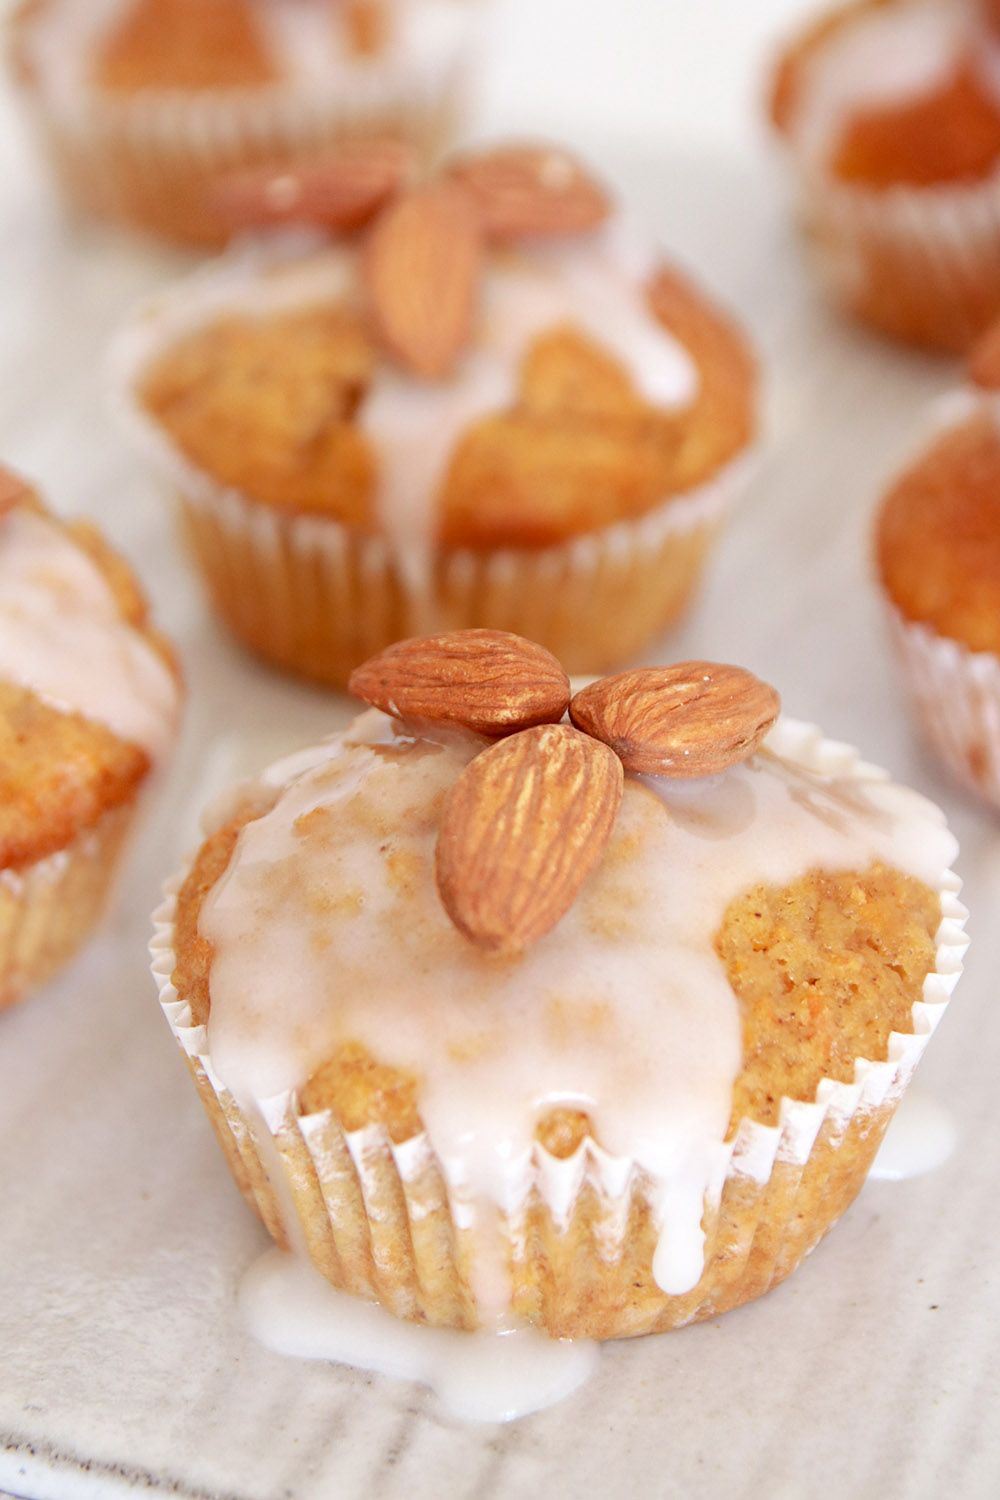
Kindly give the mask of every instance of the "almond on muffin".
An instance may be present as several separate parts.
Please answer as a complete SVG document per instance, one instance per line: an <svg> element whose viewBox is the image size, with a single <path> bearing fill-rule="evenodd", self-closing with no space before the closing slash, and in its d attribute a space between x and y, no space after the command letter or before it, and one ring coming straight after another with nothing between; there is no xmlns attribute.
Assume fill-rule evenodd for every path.
<svg viewBox="0 0 1000 1500"><path fill-rule="evenodd" d="M117 388L140 442L180 496L185 531L217 612L250 649L285 669L340 687L359 662L391 642L425 630L484 627L530 633L574 670L599 669L632 656L684 610L729 503L742 490L756 427L756 370L740 328L617 211L605 187L567 153L554 148L504 147L458 158L431 180L389 189L381 147L374 155L367 223L358 234L360 156L329 157L323 169L283 180L280 204L312 222L317 235L304 249L266 240L168 293L125 330L117 350ZM226 202L248 222L274 223L275 181L265 176L234 182Z"/></svg>
<svg viewBox="0 0 1000 1500"><path fill-rule="evenodd" d="M152 949L162 1003L239 1184L274 1236L339 1289L379 1302L397 1317L465 1330L528 1323L556 1337L615 1338L671 1329L745 1303L785 1278L854 1198L961 965L963 914L949 869L957 848L938 810L810 727L780 717L777 694L744 669L701 661L620 674L572 696L532 642L479 630L404 643L364 666L352 686L372 707L346 733L274 766L206 816L204 843L166 895Z"/></svg>

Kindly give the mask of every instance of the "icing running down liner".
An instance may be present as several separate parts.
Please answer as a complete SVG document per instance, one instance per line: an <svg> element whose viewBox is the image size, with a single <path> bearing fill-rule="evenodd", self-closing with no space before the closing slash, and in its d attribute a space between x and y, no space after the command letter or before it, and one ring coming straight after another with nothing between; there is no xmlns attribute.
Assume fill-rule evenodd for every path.
<svg viewBox="0 0 1000 1500"><path fill-rule="evenodd" d="M428 1078L420 1029L392 1001L392 959L377 1002L353 1001L345 981L345 1035L362 1042L382 1061L422 1073L419 1106L427 1134L393 1145L376 1126L342 1136L364 1195L376 1191L388 1150L416 1224L428 1173L443 1171L454 1221L471 1235L476 1317L487 1324L507 1310L506 1252L517 1258L520 1215L531 1193L541 1196L556 1225L568 1223L581 1190L596 1189L606 1204L603 1253L612 1261L627 1229L629 1195L638 1188L662 1227L654 1274L668 1293L685 1292L698 1281L702 1263L702 1217L731 1181L765 1184L778 1163L806 1163L820 1134L836 1140L851 1124L896 1103L959 975L965 917L949 867L956 848L936 809L811 728L785 719L774 728L765 755L711 783L684 787L631 783L626 799L641 826L672 831L662 850L652 834L656 894L676 920L665 967L658 949L632 936L611 965L583 929L586 899L517 968L530 1003L527 1011L501 970L493 979L487 1011L497 1017L486 1063L473 1057L463 1083L440 1045ZM783 1100L778 1127L744 1120L726 1143L731 1086L740 1062L738 1006L710 943L729 897L759 880L788 880L812 867L857 868L880 856L942 891L937 963L914 1010L913 1034L892 1034L886 1061L857 1060L853 1084L824 1080L813 1103ZM213 970L213 1023L197 1028L173 988L172 922L176 882L158 916L152 955L165 1012L203 1090L233 1132L228 1148L239 1176L278 1239L284 1211L274 1197L275 1179L330 1181L337 1149L337 1130L327 1116L298 1117L294 1091L309 1074L311 1041L297 1057L267 1027L268 1015L295 1001L278 972L303 958L292 920L269 961L255 1046L246 1047L250 1013L239 1016L248 969L264 957L238 914L237 885L246 877L254 888L253 858L281 856L295 818L339 793L319 786L343 740L274 767L256 786L266 807L287 780L288 790L272 811L244 830L242 849L216 891L205 929L220 947ZM579 1013L560 1031L558 1005L548 1008L554 1030L547 1036L541 998L570 951L577 994L596 971L625 1018L609 1046L593 1042ZM605 1150L588 1141L570 1159L553 1159L532 1137L539 1114L556 1102L587 1107ZM436 1017L436 1034L462 1039L462 987L445 968L431 996L413 995L413 1014ZM382 715L368 714L348 738L384 740L391 731ZM396 1315L416 1315L404 1292L390 1287L378 1293ZM369 750L344 755L347 777L355 777ZM362 894L353 907L361 930L374 919ZM711 863L721 835L731 840L732 860ZM246 787L215 814L224 820L247 795ZM652 817L657 795L668 801L673 818ZM286 1010L280 1022L285 1039L298 1029ZM643 1012L652 991L671 1002ZM698 994L697 1026L688 1011L694 986ZM458 755L453 744L426 760ZM622 965L631 983L613 988ZM768 816L753 820L757 795ZM630 1029L644 1037L639 1046L627 1044ZM295 992L309 987L297 969ZM778 817L775 838L760 840ZM420 989L415 967L406 980Z"/></svg>

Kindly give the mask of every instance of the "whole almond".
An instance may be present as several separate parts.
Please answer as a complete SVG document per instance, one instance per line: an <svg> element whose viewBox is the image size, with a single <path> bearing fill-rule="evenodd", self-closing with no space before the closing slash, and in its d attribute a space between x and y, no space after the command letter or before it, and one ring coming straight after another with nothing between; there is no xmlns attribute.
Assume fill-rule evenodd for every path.
<svg viewBox="0 0 1000 1500"><path fill-rule="evenodd" d="M384 211L372 230L365 261L365 273L377 332L388 351L413 373L428 379L443 378L451 371L470 338L477 299L483 254L481 224L471 197L455 183L439 181L406 193Z"/></svg>
<svg viewBox="0 0 1000 1500"><path fill-rule="evenodd" d="M663 777L704 777L714 775L750 756L778 717L781 701L773 688L739 667L693 660L666 667L639 669L598 680L572 697L569 716L580 729L611 746L630 772Z"/></svg>
<svg viewBox="0 0 1000 1500"><path fill-rule="evenodd" d="M473 195L480 209L486 234L492 239L507 240L522 236L575 234L597 227L611 215L611 204L603 189L577 160L562 149L538 147L514 147L461 157L450 166L450 174Z"/></svg>
<svg viewBox="0 0 1000 1500"><path fill-rule="evenodd" d="M284 167L243 171L222 179L215 191L214 209L232 229L242 229L286 223L316 224L345 233L368 223L386 202L412 180L417 167L414 149L404 142L387 138L346 141L333 150Z"/></svg>
<svg viewBox="0 0 1000 1500"><path fill-rule="evenodd" d="M484 735L498 737L541 724L557 722L563 717L570 699L570 681L557 659L543 648L517 635L483 629L476 629L408 640L391 646L352 672L349 692L385 712L404 719L462 726Z"/></svg>
<svg viewBox="0 0 1000 1500"><path fill-rule="evenodd" d="M545 935L565 914L600 861L611 835L623 792L623 772L620 760L605 746L565 724L551 724L524 731L484 751L470 762L448 795L439 832L436 859L436 880L443 906L457 928L478 946L498 954L516 954Z"/></svg>

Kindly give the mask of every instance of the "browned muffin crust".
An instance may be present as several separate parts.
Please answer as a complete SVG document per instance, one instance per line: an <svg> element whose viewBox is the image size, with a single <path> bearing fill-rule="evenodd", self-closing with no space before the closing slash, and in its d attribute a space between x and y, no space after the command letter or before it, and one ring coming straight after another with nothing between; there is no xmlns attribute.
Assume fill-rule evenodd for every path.
<svg viewBox="0 0 1000 1500"><path fill-rule="evenodd" d="M811 1101L822 1078L853 1081L855 1058L886 1059L890 1032L912 1033L912 1008L935 961L935 935L941 919L939 896L921 882L878 863L865 871L831 874L816 870L785 887L755 886L732 903L723 918L715 944L742 1011L744 1063L734 1088L730 1134L744 1117L768 1126L777 1123L781 1097ZM420 1133L419 1080L382 1063L352 1042L320 1066L298 1093L301 1114L330 1110L345 1130L380 1124L397 1143ZM244 812L205 841L177 898L174 984L197 1026L209 1021L212 947L197 931L202 903L229 866L241 827L257 814ZM593 1131L586 1113L561 1107L546 1114L535 1134L554 1155L565 1158Z"/></svg>
<svg viewBox="0 0 1000 1500"><path fill-rule="evenodd" d="M124 742L102 724L49 706L28 689L0 680L0 869L21 867L67 846L98 822L103 813L130 802L150 769L149 755L142 748ZM112 591L123 619L141 632L179 681L180 673L172 648L150 623L147 601L130 567L87 522L61 522L50 516L99 568ZM47 514L34 492L22 487L14 497L0 495L0 528L6 512L16 504Z"/></svg>
<svg viewBox="0 0 1000 1500"><path fill-rule="evenodd" d="M1000 653L1000 437L991 418L981 414L940 435L923 455L895 482L881 509L876 532L877 563L882 582L891 600L907 619L929 625L939 634L960 641L971 650Z"/></svg>
<svg viewBox="0 0 1000 1500"><path fill-rule="evenodd" d="M698 393L689 408L678 412L655 409L640 397L621 364L570 326L556 328L535 343L523 362L518 400L513 409L475 422L457 445L439 499L439 539L446 547L542 547L637 516L705 481L747 444L754 430L755 364L735 323L706 302L682 276L664 270L650 289L651 312L687 347L700 376ZM324 515L360 530L373 527L378 456L353 419L375 374L373 352L360 321L342 309L316 307L267 318L229 316L182 339L151 365L143 379L140 398L188 458L222 483L274 507Z"/></svg>
<svg viewBox="0 0 1000 1500"><path fill-rule="evenodd" d="M272 82L279 75L258 22L246 0L135 0L94 61L94 79L99 87L109 92L129 93L147 89L196 90L258 86Z"/></svg>
<svg viewBox="0 0 1000 1500"><path fill-rule="evenodd" d="M972 57L961 60L948 80L922 97L858 109L844 124L830 166L840 180L879 190L896 185L925 186L981 180L995 170L1000 154L1000 109L982 79ZM818 17L799 34L780 57L772 81L770 104L772 121L782 133L791 133L796 109L809 88L808 66L832 39L868 13L894 5L906 4L906 0L857 0Z"/></svg>
<svg viewBox="0 0 1000 1500"><path fill-rule="evenodd" d="M890 1032L912 1033L912 1005L922 998L923 982L935 964L935 935L941 920L940 897L920 882L882 864L865 871L832 875L817 870L784 888L757 886L730 904L715 943L740 1004L743 1027L743 1067L734 1087L731 1131L744 1116L766 1125L777 1125L780 1098L812 1100L822 1077L853 1082L855 1059L885 1060Z"/></svg>

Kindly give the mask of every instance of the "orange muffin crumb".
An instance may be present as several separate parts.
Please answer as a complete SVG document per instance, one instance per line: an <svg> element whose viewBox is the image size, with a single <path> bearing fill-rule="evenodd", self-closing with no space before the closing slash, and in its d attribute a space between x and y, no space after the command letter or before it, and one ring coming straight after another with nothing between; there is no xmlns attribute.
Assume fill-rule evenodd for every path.
<svg viewBox="0 0 1000 1500"><path fill-rule="evenodd" d="M891 600L907 619L927 624L940 635L960 641L971 650L1000 653L1000 437L991 418L979 415L942 434L893 485L879 515L876 538L878 571Z"/></svg>
<svg viewBox="0 0 1000 1500"><path fill-rule="evenodd" d="M941 919L939 896L916 880L878 864L867 871L832 875L818 870L784 888L757 886L730 904L717 937L717 951L740 1003L743 1028L743 1068L735 1084L731 1131L744 1116L770 1126L778 1122L781 1097L811 1100L823 1076L851 1083L857 1056L879 1061L887 1055L889 1032L912 1032L912 1004L921 999L923 981L935 964L934 938Z"/></svg>
<svg viewBox="0 0 1000 1500"><path fill-rule="evenodd" d="M852 1082L854 1058L885 1059L890 1032L912 1032L912 1008L934 963L940 904L937 894L918 881L891 868L877 864L868 870L833 874L815 870L786 887L756 886L731 903L720 925L715 946L741 1008L744 1062L734 1087L730 1133L744 1116L765 1125L776 1124L781 1097L810 1100L823 1077ZM330 1111L346 1131L379 1123L397 1144L420 1132L419 1080L385 1065L356 1043L348 1043L313 1073L298 1095L301 1114ZM202 903L228 868L242 826L267 809L247 809L204 841L176 902L174 985L190 1007L194 1025L209 1023L212 947L198 931ZM539 1122L536 1137L556 1157L570 1156L593 1131L588 1115L578 1109L561 1107L548 1111Z"/></svg>
<svg viewBox="0 0 1000 1500"><path fill-rule="evenodd" d="M527 351L516 406L473 423L457 446L439 497L439 539L447 546L475 548L545 546L643 514L671 495L694 487L733 457L752 437L755 366L745 341L730 320L707 305L682 277L664 271L651 289L651 310L688 350L701 377L695 401L684 411L660 411L641 399L621 364L570 326L555 328ZM196 332L165 352L144 375L141 400L188 457L219 480L263 503L332 518L362 529L371 527L378 457L354 419L367 390L378 377L362 324L344 308L325 307L271 317L229 317Z"/></svg>
<svg viewBox="0 0 1000 1500"><path fill-rule="evenodd" d="M140 747L122 742L111 730L93 720L49 706L28 689L0 681L0 869L23 867L73 842L81 834L94 826L105 812L130 802L150 768L149 755ZM151 625L145 597L130 567L88 522L57 523L92 560L109 584L123 619L141 631L176 676L180 675L172 649ZM44 512L38 497L14 476L0 470L0 519L15 503Z"/></svg>
<svg viewBox="0 0 1000 1500"><path fill-rule="evenodd" d="M946 84L923 98L861 111L844 128L834 154L832 169L842 180L884 189L897 184L925 186L983 179L994 170L1000 157L1000 106L981 78L971 59L960 65Z"/></svg>
<svg viewBox="0 0 1000 1500"><path fill-rule="evenodd" d="M169 432L186 456L225 485L239 488L261 502L284 509L322 514L361 529L370 525L374 484L374 460L366 439L350 421L373 377L374 353L361 321L345 309L311 307L272 317L231 316L190 334L162 355L145 374L141 394L145 404Z"/></svg>
<svg viewBox="0 0 1000 1500"><path fill-rule="evenodd" d="M244 87L271 83L278 75L258 22L245 0L145 0L136 0L105 44L94 64L95 82L106 91L126 93L146 89L174 89L195 90Z"/></svg>

